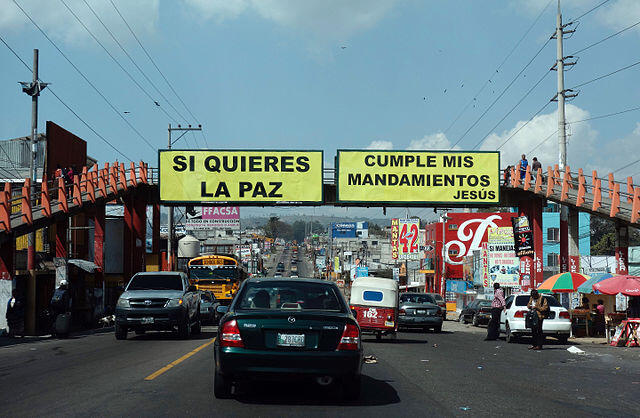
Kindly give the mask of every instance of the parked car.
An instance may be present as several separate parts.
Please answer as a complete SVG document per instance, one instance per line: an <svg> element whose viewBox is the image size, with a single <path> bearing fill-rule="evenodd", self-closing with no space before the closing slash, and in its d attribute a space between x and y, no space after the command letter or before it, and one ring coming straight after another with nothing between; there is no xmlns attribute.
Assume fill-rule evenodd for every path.
<svg viewBox="0 0 640 418"><path fill-rule="evenodd" d="M430 328L437 332L441 332L443 320L441 309L436 303L431 295L423 293L405 293L400 295L398 322L399 328L418 328L422 329L426 332Z"/></svg>
<svg viewBox="0 0 640 418"><path fill-rule="evenodd" d="M213 293L209 291L200 291L200 315L202 323L216 323L216 309L219 304L216 299Z"/></svg>
<svg viewBox="0 0 640 418"><path fill-rule="evenodd" d="M474 326L478 326L481 324L487 324L491 318L491 301L485 300L480 300L476 299L462 309L458 318L459 322L466 323L464 324L471 322Z"/></svg>
<svg viewBox="0 0 640 418"><path fill-rule="evenodd" d="M531 295L511 295L505 300L506 306L506 311L501 312L500 323L500 331L506 335L506 341L511 343L517 341L520 336L527 335L531 335L531 330L525 327L525 316L528 311L527 304ZM567 343L570 333L571 323L569 313L565 308L560 305L556 298L550 295L543 295L546 299L550 308L548 316L543 322L543 335L556 337L563 344Z"/></svg>
<svg viewBox="0 0 640 418"><path fill-rule="evenodd" d="M201 329L200 312L200 296L195 286L189 284L186 274L179 272L142 272L134 275L127 285L124 292L117 301L115 312L115 335L118 340L126 340L128 331L132 330L139 334L143 333L149 330L176 330L181 338L188 338L191 333L199 333Z"/></svg>
<svg viewBox="0 0 640 418"><path fill-rule="evenodd" d="M360 328L337 286L333 282L311 279L261 279L246 279L230 306L220 306L218 310L225 313L220 322L218 338L214 341L214 395L219 398L230 397L233 383L240 380L262 378L281 379L309 378L324 386L341 383L344 396L350 399L358 398L360 391L360 377L363 354L360 336Z"/></svg>
<svg viewBox="0 0 640 418"><path fill-rule="evenodd" d="M444 300L443 296L438 293L426 293L429 295L434 299L436 304L441 308L441 314L443 318L443 320L446 320L446 314L447 312L445 298Z"/></svg>

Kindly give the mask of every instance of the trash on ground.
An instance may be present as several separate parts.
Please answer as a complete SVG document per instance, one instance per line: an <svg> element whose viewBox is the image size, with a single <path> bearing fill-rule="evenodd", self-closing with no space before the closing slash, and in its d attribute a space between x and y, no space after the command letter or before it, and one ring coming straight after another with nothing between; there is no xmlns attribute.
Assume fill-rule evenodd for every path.
<svg viewBox="0 0 640 418"><path fill-rule="evenodd" d="M461 407L458 409L465 411L467 411L471 409L470 407L464 406L462 407Z"/></svg>
<svg viewBox="0 0 640 418"><path fill-rule="evenodd" d="M420 361L422 362L428 362L431 360L427 359L423 359L423 360Z"/></svg>
<svg viewBox="0 0 640 418"><path fill-rule="evenodd" d="M586 400L586 397L582 396L577 397L578 400Z"/></svg>
<svg viewBox="0 0 640 418"><path fill-rule="evenodd" d="M439 346L437 344L433 344L433 347L436 348Z"/></svg>
<svg viewBox="0 0 640 418"><path fill-rule="evenodd" d="M616 367L615 370L619 370L622 368L620 367Z"/></svg>
<svg viewBox="0 0 640 418"><path fill-rule="evenodd" d="M477 366L477 369L482 370L483 368L483 366Z"/></svg>
<svg viewBox="0 0 640 418"><path fill-rule="evenodd" d="M368 356L364 356L364 362L367 364L374 364L378 362L376 357L372 355Z"/></svg>
<svg viewBox="0 0 640 418"><path fill-rule="evenodd" d="M570 346L572 347L567 348L567 352L568 351L573 354L582 354L586 353L582 350L574 346Z"/></svg>

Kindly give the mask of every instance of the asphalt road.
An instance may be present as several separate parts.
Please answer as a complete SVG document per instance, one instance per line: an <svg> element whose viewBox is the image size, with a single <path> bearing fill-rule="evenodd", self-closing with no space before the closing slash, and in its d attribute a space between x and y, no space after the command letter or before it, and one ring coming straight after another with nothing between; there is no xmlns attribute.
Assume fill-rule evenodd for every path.
<svg viewBox="0 0 640 418"><path fill-rule="evenodd" d="M483 341L484 330L447 321L441 334L401 333L397 341L364 339L365 354L376 356L377 363L364 365L362 398L355 402L343 402L334 390L324 390L312 384L257 383L240 387L236 399L216 400L212 393L213 351L210 343L215 336L215 328L205 328L204 334L189 340L179 340L171 334L151 333L116 342L112 332L99 333L62 340L43 340L0 347L0 402L3 416L252 416L493 416L497 415L546 416L637 416L640 393L640 350L589 345L581 347L587 354L577 356L566 351L567 346L551 345L540 353L527 350L527 344L507 344L503 341Z"/></svg>

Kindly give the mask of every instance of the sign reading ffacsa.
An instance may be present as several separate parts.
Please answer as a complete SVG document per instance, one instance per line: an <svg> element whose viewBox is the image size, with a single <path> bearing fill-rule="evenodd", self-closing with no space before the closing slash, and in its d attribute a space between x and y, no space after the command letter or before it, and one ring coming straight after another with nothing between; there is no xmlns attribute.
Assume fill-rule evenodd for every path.
<svg viewBox="0 0 640 418"><path fill-rule="evenodd" d="M389 204L409 202L413 203L486 204L499 203L499 164L500 156L499 152L443 151L406 151L338 150L338 171L337 200L342 203L371 202Z"/></svg>
<svg viewBox="0 0 640 418"><path fill-rule="evenodd" d="M225 150L159 150L160 201L165 203L212 202L276 204L280 203L295 204L320 204L323 200L322 174L323 170L323 151L283 151L267 150L247 151Z"/></svg>

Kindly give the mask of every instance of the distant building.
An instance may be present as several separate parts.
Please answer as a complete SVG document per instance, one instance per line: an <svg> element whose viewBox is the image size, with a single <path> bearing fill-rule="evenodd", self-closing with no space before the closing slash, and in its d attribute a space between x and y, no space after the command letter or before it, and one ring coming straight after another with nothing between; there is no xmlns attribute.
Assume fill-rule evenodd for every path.
<svg viewBox="0 0 640 418"><path fill-rule="evenodd" d="M543 210L543 266L546 276L559 272L560 267L559 263L560 245L560 214L559 210L560 204L549 202ZM579 234L579 251L581 257L590 256L590 214L581 211L578 216L579 222L578 232Z"/></svg>

